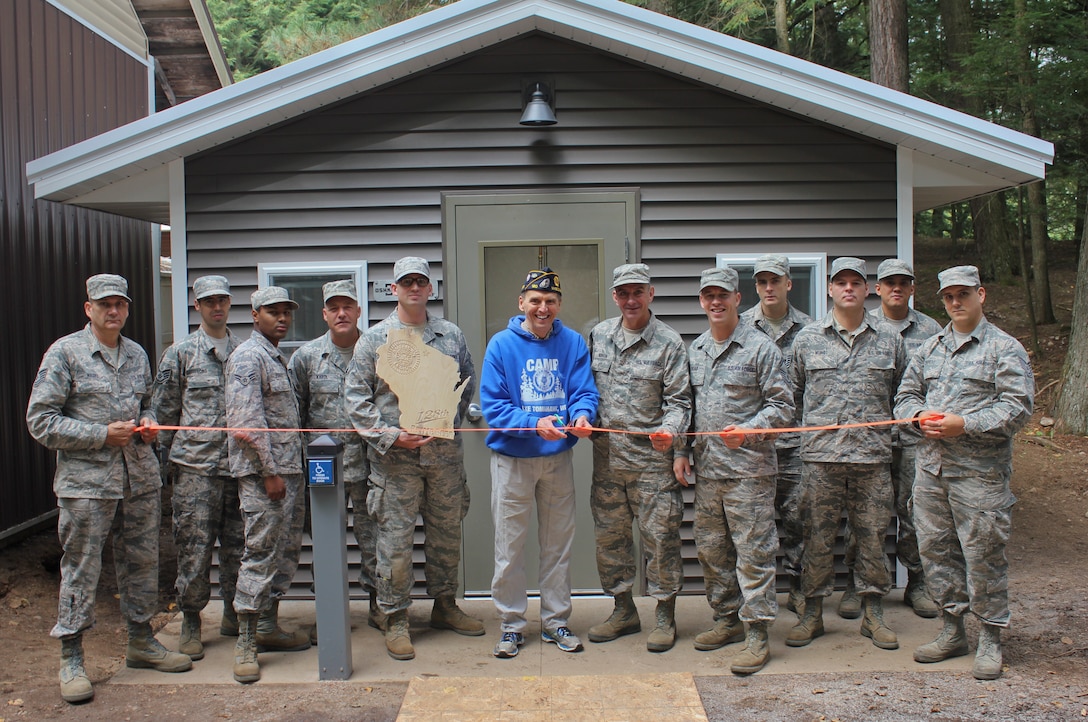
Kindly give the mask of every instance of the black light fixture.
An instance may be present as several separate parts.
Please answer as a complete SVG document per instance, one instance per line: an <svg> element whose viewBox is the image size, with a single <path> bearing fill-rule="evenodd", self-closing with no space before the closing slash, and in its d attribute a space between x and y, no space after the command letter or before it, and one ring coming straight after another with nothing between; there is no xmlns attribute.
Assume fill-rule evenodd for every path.
<svg viewBox="0 0 1088 722"><path fill-rule="evenodd" d="M523 92L523 99L524 111L520 121L522 126L536 127L549 126L557 124L553 104L554 100L549 86L542 82L536 82L527 86Z"/></svg>

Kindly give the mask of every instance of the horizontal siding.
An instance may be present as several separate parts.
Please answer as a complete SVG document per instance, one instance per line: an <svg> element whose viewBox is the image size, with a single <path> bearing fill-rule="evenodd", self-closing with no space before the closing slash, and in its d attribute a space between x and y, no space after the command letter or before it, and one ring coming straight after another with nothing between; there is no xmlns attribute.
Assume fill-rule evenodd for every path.
<svg viewBox="0 0 1088 722"><path fill-rule="evenodd" d="M369 261L371 278L389 278L393 261L410 252L428 257L441 279L441 192L637 187L641 196L641 254L655 272L658 314L690 336L706 322L693 300L691 280L721 252L809 251L866 256L875 262L895 252L895 154L893 149L641 66L540 34L514 40L453 64L285 124L187 162L188 245L191 274L221 270L245 293L255 287L257 262L359 258ZM521 83L540 77L556 88L558 125L541 131L519 127ZM371 303L371 323L389 314L389 304Z"/></svg>

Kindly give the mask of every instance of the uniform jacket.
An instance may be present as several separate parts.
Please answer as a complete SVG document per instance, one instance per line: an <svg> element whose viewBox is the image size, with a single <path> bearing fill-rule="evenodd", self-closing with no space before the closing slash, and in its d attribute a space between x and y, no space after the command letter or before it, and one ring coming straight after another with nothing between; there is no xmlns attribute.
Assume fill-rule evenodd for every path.
<svg viewBox="0 0 1088 722"><path fill-rule="evenodd" d="M940 324L927 315L910 308L908 310L905 325L899 328L899 324L888 319L884 314L882 308L878 307L869 311L870 322L879 327L883 325L889 329L898 332L903 338L906 356L908 363L923 342L941 330ZM893 446L915 446L921 438L920 432L911 425L898 425L893 427Z"/></svg>
<svg viewBox="0 0 1088 722"><path fill-rule="evenodd" d="M799 331L814 320L808 315L789 304L787 314L777 333L766 318L761 306L758 302L756 305L742 313L740 317L742 322L749 323L772 339L782 354L783 367L785 375L789 379L789 367L792 362L792 345ZM801 445L801 435L797 433L776 434L775 442L776 448L795 448ZM800 390L794 389L794 417L789 424L795 427L800 421L802 406L802 396Z"/></svg>

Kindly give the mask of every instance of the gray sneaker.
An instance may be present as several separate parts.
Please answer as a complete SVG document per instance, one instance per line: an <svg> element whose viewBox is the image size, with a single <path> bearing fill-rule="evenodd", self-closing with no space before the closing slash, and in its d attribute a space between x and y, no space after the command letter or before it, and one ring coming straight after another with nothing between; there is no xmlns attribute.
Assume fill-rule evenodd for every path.
<svg viewBox="0 0 1088 722"><path fill-rule="evenodd" d="M524 638L521 633L513 632L504 632L499 642L493 650L493 655L498 658L512 658L518 656L519 648L524 642Z"/></svg>
<svg viewBox="0 0 1088 722"><path fill-rule="evenodd" d="M543 630L541 634L542 641L556 644L563 652L579 652L583 650L583 646L579 638L572 633L567 627L563 626L553 630Z"/></svg>

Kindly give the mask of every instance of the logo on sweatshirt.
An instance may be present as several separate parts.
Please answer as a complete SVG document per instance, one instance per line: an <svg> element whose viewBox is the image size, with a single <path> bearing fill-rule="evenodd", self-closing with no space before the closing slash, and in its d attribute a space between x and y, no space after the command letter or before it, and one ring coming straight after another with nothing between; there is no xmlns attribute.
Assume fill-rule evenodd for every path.
<svg viewBox="0 0 1088 722"><path fill-rule="evenodd" d="M558 359L528 359L521 375L521 402L537 402L555 399L566 399L561 377L558 372Z"/></svg>

